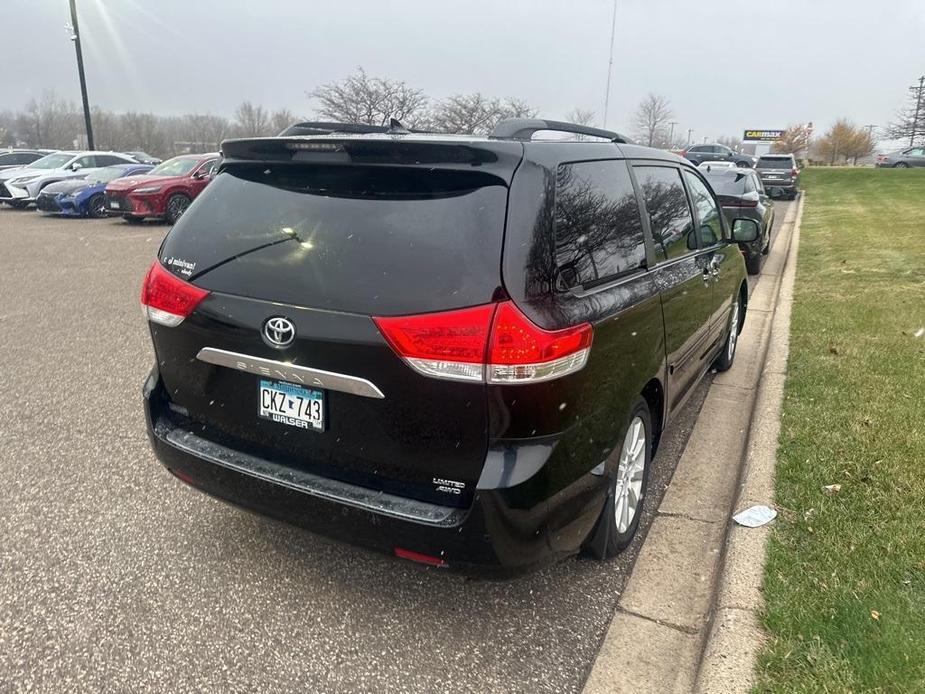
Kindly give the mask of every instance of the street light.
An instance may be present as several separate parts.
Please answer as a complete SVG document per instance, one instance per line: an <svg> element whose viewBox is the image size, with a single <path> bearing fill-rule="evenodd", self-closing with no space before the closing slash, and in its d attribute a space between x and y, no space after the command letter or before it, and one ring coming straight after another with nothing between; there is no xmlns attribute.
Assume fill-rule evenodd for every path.
<svg viewBox="0 0 925 694"><path fill-rule="evenodd" d="M86 130L88 149L95 150L87 90L83 62L76 6L76 0L69 0L71 19L71 24L65 27L71 31L70 39L74 42L79 76Z"/></svg>

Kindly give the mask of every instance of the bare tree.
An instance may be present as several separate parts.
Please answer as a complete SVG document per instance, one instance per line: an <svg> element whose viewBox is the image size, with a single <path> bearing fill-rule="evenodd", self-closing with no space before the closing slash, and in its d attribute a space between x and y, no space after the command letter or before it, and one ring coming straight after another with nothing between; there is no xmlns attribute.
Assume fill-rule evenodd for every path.
<svg viewBox="0 0 925 694"><path fill-rule="evenodd" d="M566 121L572 123L591 127L595 127L596 118L596 114L593 110L576 107L566 115Z"/></svg>
<svg viewBox="0 0 925 694"><path fill-rule="evenodd" d="M62 148L74 147L74 140L78 138L80 117L74 104L61 99L52 91L45 91L40 100L32 99L26 106L25 111L20 113L16 120L16 128L20 138L35 147Z"/></svg>
<svg viewBox="0 0 925 694"><path fill-rule="evenodd" d="M320 118L340 122L376 125L387 125L390 118L395 118L410 126L415 124L424 114L428 100L421 90L414 89L402 81L369 76L361 66L355 73L340 81L323 85L309 93L309 97L317 99L320 103L317 113Z"/></svg>
<svg viewBox="0 0 925 694"><path fill-rule="evenodd" d="M284 108L274 111L270 117L270 129L273 134L279 134L287 128L294 124L300 120L289 110Z"/></svg>
<svg viewBox="0 0 925 694"><path fill-rule="evenodd" d="M789 125L780 138L771 144L771 151L778 153L792 153L797 156L800 152L807 151L810 145L812 131L811 126L807 124L800 123Z"/></svg>
<svg viewBox="0 0 925 694"><path fill-rule="evenodd" d="M918 82L917 86L910 88L909 102L896 115L895 119L886 129L887 139L900 140L908 139L910 147L918 143L925 144L925 75Z"/></svg>
<svg viewBox="0 0 925 694"><path fill-rule="evenodd" d="M736 151L740 151L742 146L742 139L736 136L719 136L716 141L718 143Z"/></svg>
<svg viewBox="0 0 925 694"><path fill-rule="evenodd" d="M637 138L649 146L668 146L668 136L667 127L673 116L673 112L667 99L661 96L650 93L638 106L634 116L634 122Z"/></svg>
<svg viewBox="0 0 925 694"><path fill-rule="evenodd" d="M243 137L258 137L270 134L271 127L269 114L266 109L259 105L255 105L249 101L244 101L237 108L234 115L235 123L235 133Z"/></svg>
<svg viewBox="0 0 925 694"><path fill-rule="evenodd" d="M426 123L427 127L442 132L484 134L490 133L501 119L531 117L537 113L524 102L512 98L502 99L487 97L480 93L454 95L437 104L428 117Z"/></svg>

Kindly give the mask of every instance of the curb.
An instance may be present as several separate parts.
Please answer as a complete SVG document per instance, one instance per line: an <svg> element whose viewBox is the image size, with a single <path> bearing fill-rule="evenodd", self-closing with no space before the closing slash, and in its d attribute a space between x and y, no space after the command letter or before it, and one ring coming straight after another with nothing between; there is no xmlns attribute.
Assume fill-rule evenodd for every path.
<svg viewBox="0 0 925 694"><path fill-rule="evenodd" d="M764 605L762 589L767 543L772 525L751 529L729 523L726 538L726 555L713 610L711 627L703 646L696 685L697 692L746 692L754 683L754 665L765 639L758 616ZM782 275L754 411L735 509L740 510L758 504L774 507L774 485L776 458L789 350L790 322L804 197L800 196L785 265Z"/></svg>
<svg viewBox="0 0 925 694"><path fill-rule="evenodd" d="M751 530L734 527L730 515L746 503L769 503L773 497L773 475L789 330L789 312L803 197L788 211L761 272L761 279L750 297L745 327L739 339L735 366L728 372L716 375L622 594L584 688L584 694L635 692L745 691L749 686L753 662L763 638L754 612L761 607L761 585L767 527ZM778 316L778 305L787 304Z"/></svg>

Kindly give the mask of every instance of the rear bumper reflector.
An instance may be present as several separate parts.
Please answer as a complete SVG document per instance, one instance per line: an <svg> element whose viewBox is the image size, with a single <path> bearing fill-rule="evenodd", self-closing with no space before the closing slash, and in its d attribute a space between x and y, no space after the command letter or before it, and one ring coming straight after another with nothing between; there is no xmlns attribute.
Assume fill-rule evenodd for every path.
<svg viewBox="0 0 925 694"><path fill-rule="evenodd" d="M200 361L293 383L337 391L382 400L385 396L377 386L368 380L358 377L298 365L288 362L277 361L208 347L200 350L197 357Z"/></svg>

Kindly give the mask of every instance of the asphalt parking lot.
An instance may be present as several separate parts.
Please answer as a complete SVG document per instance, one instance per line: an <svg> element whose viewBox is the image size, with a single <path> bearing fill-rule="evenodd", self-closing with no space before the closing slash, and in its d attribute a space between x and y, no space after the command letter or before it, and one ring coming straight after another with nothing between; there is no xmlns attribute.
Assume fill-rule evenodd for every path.
<svg viewBox="0 0 925 694"><path fill-rule="evenodd" d="M513 582L475 581L329 542L303 531L236 509L189 489L165 472L151 455L144 428L140 388L154 358L138 300L139 283L168 227L156 224L130 226L119 220L56 219L0 206L0 522L0 691L182 691L579 692L596 654L642 537L616 561L606 564L578 557ZM654 509L673 470L709 385L703 382L673 429L666 433L653 470L647 509ZM780 202L776 219L783 221L789 203Z"/></svg>

